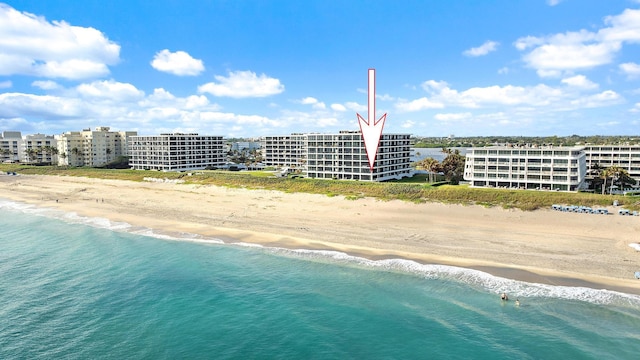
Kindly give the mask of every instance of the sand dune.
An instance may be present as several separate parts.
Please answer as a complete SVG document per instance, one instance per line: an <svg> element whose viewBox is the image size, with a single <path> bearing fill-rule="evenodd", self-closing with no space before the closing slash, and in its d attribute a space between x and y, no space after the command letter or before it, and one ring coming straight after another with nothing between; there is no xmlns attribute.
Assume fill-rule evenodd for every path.
<svg viewBox="0 0 640 360"><path fill-rule="evenodd" d="M562 213L549 210L541 210L532 212L436 203L416 204L399 201L384 202L373 199L347 200L343 198L318 195L153 182L137 182L54 176L4 176L0 177L0 197L47 207L55 207L87 216L102 217L167 232L188 232L230 241L250 242L280 247L336 250L371 258L401 257L425 263L435 263L479 269L496 275L533 282L602 288L640 294L640 281L634 278L634 272L640 270L640 253L628 244L640 243L640 217Z"/></svg>

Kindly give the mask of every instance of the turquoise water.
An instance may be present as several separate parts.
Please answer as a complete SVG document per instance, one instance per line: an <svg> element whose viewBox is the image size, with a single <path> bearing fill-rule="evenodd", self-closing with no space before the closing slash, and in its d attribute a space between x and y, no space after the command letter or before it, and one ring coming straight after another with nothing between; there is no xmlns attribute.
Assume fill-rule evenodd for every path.
<svg viewBox="0 0 640 360"><path fill-rule="evenodd" d="M0 200L0 359L203 359L417 359L421 358L484 359L637 359L640 353L640 297L615 292L531 284L493 277L481 272L450 267L422 265L402 260L371 261L333 252L301 251L234 245L187 235L169 236L100 219L89 219ZM498 294L505 290L522 301L521 307L499 301Z"/></svg>

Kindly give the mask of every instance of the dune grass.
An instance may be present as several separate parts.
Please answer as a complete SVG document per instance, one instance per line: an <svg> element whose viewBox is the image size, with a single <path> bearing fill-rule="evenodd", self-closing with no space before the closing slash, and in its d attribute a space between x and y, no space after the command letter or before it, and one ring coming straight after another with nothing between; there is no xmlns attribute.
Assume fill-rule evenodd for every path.
<svg viewBox="0 0 640 360"><path fill-rule="evenodd" d="M336 196L343 196L347 199L353 200L365 197L370 197L385 201L398 200L420 203L425 202L438 202L469 205L496 206L529 210L548 208L553 204L567 204L589 206L610 206L614 200L618 200L619 204L631 210L640 210L640 196L605 195L588 193L576 193L524 190L471 188L464 185L453 185L431 186L422 178L406 179L402 181L381 183L337 180L327 180L296 178L297 179L275 177L272 172L258 171L245 172L213 171L195 171L188 173L86 168L67 168L52 166L33 166L14 164L1 164L0 171L11 171L21 174L73 176L107 179L116 179L134 181L142 181L146 177L165 179L181 179L190 184L210 185L240 188L273 190L294 193L298 192Z"/></svg>

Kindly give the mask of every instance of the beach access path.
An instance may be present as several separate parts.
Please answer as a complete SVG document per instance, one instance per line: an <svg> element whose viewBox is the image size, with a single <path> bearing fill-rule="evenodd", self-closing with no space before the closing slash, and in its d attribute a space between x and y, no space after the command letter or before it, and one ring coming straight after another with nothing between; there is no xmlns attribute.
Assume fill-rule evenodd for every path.
<svg viewBox="0 0 640 360"><path fill-rule="evenodd" d="M436 203L418 204L400 201L382 201L370 198L348 200L340 196L331 197L322 195L157 182L140 182L61 176L23 175L16 176L0 175L0 198L73 212L83 216L98 217L153 229L166 234L191 233L228 242L243 242L295 249L334 250L371 259L404 258L427 264L441 264L477 269L499 276L531 282L614 290L640 295L640 281L634 278L634 272L640 270L640 253L628 245L640 242L640 217L567 213L548 210L529 211Z"/></svg>

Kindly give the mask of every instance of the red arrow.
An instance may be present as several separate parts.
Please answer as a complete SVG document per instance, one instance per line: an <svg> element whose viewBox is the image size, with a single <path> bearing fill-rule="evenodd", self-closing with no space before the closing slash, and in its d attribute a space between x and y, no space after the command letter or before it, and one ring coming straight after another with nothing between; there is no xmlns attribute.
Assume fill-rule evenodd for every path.
<svg viewBox="0 0 640 360"><path fill-rule="evenodd" d="M368 117L366 121L361 115L357 113L357 117L364 142L371 172L373 171L379 144L387 114L385 113L381 118L374 122L375 118L375 69L368 69Z"/></svg>

